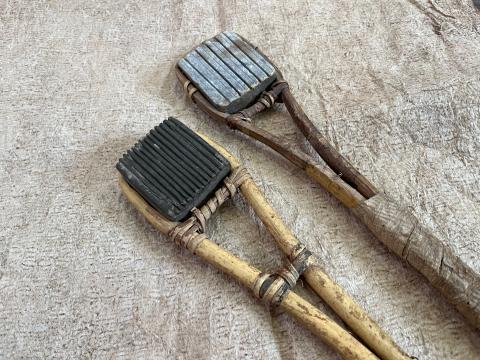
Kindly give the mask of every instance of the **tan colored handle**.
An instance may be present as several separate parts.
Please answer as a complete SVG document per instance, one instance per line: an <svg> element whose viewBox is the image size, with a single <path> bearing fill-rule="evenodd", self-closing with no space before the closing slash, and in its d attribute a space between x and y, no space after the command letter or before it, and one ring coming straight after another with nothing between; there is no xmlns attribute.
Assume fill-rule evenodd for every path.
<svg viewBox="0 0 480 360"><path fill-rule="evenodd" d="M283 309L300 322L334 349L345 359L379 359L377 357L341 327L333 321L326 315L292 291L290 291L279 307Z"/></svg>
<svg viewBox="0 0 480 360"><path fill-rule="evenodd" d="M317 266L311 266L304 272L304 277L307 282L318 295L322 299L333 309L336 313L375 353L383 359L410 359L395 343L368 315L347 293ZM242 192L255 212L272 234L281 248L287 255L291 253L296 246L298 246L299 242L287 226L283 222L275 211L268 203L256 185L252 180L246 180L241 187Z"/></svg>
<svg viewBox="0 0 480 360"><path fill-rule="evenodd" d="M419 222L412 212L398 205L391 199L381 194L377 194L352 210L357 217L362 220L374 235L390 250L403 259L427 278L429 282L443 294L473 326L480 329L480 274L471 268L452 252L445 240L441 240L435 236Z"/></svg>
<svg viewBox="0 0 480 360"><path fill-rule="evenodd" d="M279 306L291 315L339 353L345 359L378 359L368 349L345 330L312 305L290 290ZM205 239L197 247L195 253L208 263L219 269L252 290L261 272L209 240ZM143 198L126 183L124 179L120 178L121 189L127 198L142 215L154 226L164 234L171 230L176 224L165 219L147 204Z"/></svg>
<svg viewBox="0 0 480 360"><path fill-rule="evenodd" d="M285 297L279 307L284 310L305 326L323 341L334 349L345 359L378 359L367 348L325 314L295 293L290 291ZM207 239L202 242L196 250L196 254L210 264L226 273L253 291L253 289L256 279L260 275L260 271L246 263Z"/></svg>
<svg viewBox="0 0 480 360"><path fill-rule="evenodd" d="M367 314L347 293L317 266L313 266L303 274L305 279L313 289L367 345L379 356L383 359L410 359L395 343ZM281 219L265 198L263 194L252 179L248 179L241 185L240 189L250 205L275 239L282 250L287 256L299 246L299 241ZM234 169L240 166L239 162L222 147L203 136L203 138L213 146L224 156L228 159Z"/></svg>

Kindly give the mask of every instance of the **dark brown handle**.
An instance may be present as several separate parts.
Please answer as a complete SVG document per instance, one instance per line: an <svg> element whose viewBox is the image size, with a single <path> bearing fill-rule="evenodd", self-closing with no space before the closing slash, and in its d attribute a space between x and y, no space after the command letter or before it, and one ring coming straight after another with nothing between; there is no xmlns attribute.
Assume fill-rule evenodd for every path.
<svg viewBox="0 0 480 360"><path fill-rule="evenodd" d="M316 151L325 161L334 172L340 175L343 180L355 189L367 199L378 193L377 189L337 151L319 131L307 116L292 94L289 88L285 88L282 93L282 99L290 115L311 145Z"/></svg>
<svg viewBox="0 0 480 360"><path fill-rule="evenodd" d="M281 138L277 137L266 131L257 127L251 123L240 119L236 117L230 117L230 126L241 131L245 134L252 137L268 146L305 171L312 179L318 183L332 195L348 208L356 207L359 203L365 199L363 196L349 185L337 174L329 167L319 163L306 154L293 148Z"/></svg>
<svg viewBox="0 0 480 360"><path fill-rule="evenodd" d="M429 282L441 292L473 326L480 329L480 274L464 263L449 247L446 242L433 235L428 229L424 227L410 211L398 205L392 200L381 194L379 194L361 203L357 208L352 209L355 215L361 219L374 235L390 250L403 259L427 278Z"/></svg>

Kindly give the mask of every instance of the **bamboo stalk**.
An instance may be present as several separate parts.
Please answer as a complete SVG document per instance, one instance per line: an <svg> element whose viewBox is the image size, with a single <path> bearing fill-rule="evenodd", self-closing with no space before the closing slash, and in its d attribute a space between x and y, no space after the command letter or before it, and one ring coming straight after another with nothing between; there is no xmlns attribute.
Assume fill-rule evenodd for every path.
<svg viewBox="0 0 480 360"><path fill-rule="evenodd" d="M386 360L405 360L410 358L395 343L344 290L322 271L318 265L308 267L304 274L305 279L312 288L339 316L377 355ZM275 239L280 248L288 256L297 248L300 242L282 220L278 214L268 202L252 179L248 179L239 187L247 201ZM233 169L239 168L240 164L237 159L230 154L222 147L206 137L200 134L203 138L229 161Z"/></svg>
<svg viewBox="0 0 480 360"><path fill-rule="evenodd" d="M323 341L337 351L346 360L362 359L378 359L375 355L345 330L312 305L290 290L281 303L280 307L305 326ZM210 239L205 239L197 247L195 253L208 263L227 274L251 290L253 290L255 283L262 272L215 244ZM133 206L155 227L165 235L178 224L168 221L157 212L134 190L120 176L120 184L122 191Z"/></svg>
<svg viewBox="0 0 480 360"><path fill-rule="evenodd" d="M193 101L213 118L226 124L265 144L305 171L315 181L357 215L379 240L418 271L452 303L463 316L476 328L480 328L480 293L478 284L480 284L480 273L467 265L448 247L448 242L440 240L422 226L411 212L401 210L401 206L391 202L389 206L392 211L388 214L382 213L382 208L375 208L378 202L383 202L383 195L362 175L318 132L288 89L284 90L285 96L284 101L292 117L315 149L334 170L316 163L312 158L288 145L281 139L243 120L239 114L230 115L216 110L193 86L177 66L176 75ZM408 222L415 241L415 249L404 244L409 241L409 237L395 229ZM254 105L245 110L253 115L270 107L258 104ZM279 71L279 80L283 80Z"/></svg>
<svg viewBox="0 0 480 360"><path fill-rule="evenodd" d="M375 195L378 191L370 181L357 170L354 166L350 164L348 160L340 154L318 130L305 113L294 97L289 88L286 88L281 95L285 105L292 118L311 145L324 160L327 164L335 173L340 174L343 179L367 199Z"/></svg>

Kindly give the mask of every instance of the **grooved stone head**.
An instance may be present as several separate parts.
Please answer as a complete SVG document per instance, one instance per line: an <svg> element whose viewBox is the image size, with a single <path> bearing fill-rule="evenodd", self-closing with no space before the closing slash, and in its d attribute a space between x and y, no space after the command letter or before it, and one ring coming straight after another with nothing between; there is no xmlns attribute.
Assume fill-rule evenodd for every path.
<svg viewBox="0 0 480 360"><path fill-rule="evenodd" d="M170 220L177 221L185 219L193 208L201 205L207 200L230 171L230 163L217 151L207 143L199 136L175 118L170 117L153 129L120 159L116 166L128 184L134 189L154 208Z"/></svg>
<svg viewBox="0 0 480 360"><path fill-rule="evenodd" d="M178 62L178 66L195 86L209 101L218 110L228 113L236 113L253 103L261 93L267 89L278 77L274 66L248 42L236 33L225 31L210 39L205 41L186 55Z"/></svg>

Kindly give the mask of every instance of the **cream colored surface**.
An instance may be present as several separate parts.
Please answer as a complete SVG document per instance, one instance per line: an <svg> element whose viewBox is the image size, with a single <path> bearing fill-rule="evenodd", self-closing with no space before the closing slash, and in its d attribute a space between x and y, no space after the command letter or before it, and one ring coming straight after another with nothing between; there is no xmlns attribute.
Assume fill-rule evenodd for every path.
<svg viewBox="0 0 480 360"><path fill-rule="evenodd" d="M399 203L411 208L425 226L448 240L455 253L476 270L480 269L480 195L479 167L480 15L469 1L402 1L195 2L0 1L0 106L2 113L0 132L0 224L0 358L23 358L312 359L336 359L336 354L284 314L269 315L248 291L169 242L143 220L121 195L114 166L119 156L162 119L172 115L223 144L248 167L257 183L297 237L318 255L324 268L408 353L423 359L477 359L480 355L480 336L423 278L387 251L352 214L305 176L278 156L213 122L185 99L172 71L175 60L197 43L224 29L235 30L256 44L277 62L311 119L362 172ZM209 224L209 238L261 269L275 269L281 261L281 252L265 229L254 222L249 210L237 199L241 207L224 206ZM276 113L259 117L255 122L312 152L279 105Z"/></svg>

